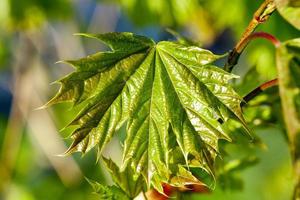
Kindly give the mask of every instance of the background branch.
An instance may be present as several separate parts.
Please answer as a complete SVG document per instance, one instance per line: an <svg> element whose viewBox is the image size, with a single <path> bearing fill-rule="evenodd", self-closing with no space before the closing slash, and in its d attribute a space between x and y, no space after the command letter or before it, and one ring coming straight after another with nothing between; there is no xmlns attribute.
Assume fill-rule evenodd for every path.
<svg viewBox="0 0 300 200"><path fill-rule="evenodd" d="M246 29L241 38L230 53L228 57L228 59L224 67L225 70L231 72L234 66L237 64L239 57L244 49L247 45L247 44L250 40L247 41L247 38L254 32L258 25L266 21L269 17L275 10L276 9L275 5L274 0L265 0L255 13L247 28Z"/></svg>

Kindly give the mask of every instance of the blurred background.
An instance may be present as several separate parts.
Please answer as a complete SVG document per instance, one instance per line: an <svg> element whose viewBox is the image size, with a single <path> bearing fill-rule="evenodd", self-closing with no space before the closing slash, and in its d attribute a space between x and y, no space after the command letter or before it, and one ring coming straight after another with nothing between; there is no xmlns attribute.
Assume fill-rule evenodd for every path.
<svg viewBox="0 0 300 200"><path fill-rule="evenodd" d="M57 90L59 86L51 83L70 72L72 68L63 64L55 64L59 60L80 58L107 48L98 42L72 35L79 32L99 33L115 31L127 31L151 37L156 41L176 39L165 28L170 28L218 54L226 53L233 47L262 1L244 0L210 0L97 0L0 0L0 200L78 200L89 200L98 199L85 179L86 177L102 183L113 184L101 163L96 163L96 154L94 150L83 156L76 154L65 157L60 156L71 142L67 138L71 131L63 128L72 118L77 111L72 110L70 104L61 104L43 110L36 109L45 103ZM219 168L219 181L213 194L207 195L187 194L183 198L188 199L253 200L289 200L292 192L292 177L290 159L282 122L280 105L277 88L273 88L250 103L244 110L250 128L255 136L254 140L247 139L239 128L232 129L233 144L223 144L225 157L217 162L226 164ZM234 72L242 77L233 83L240 95L244 95L262 83L276 77L276 72L273 46L265 41L257 40L249 45ZM283 20L278 14L274 13L268 22L260 26L258 30L269 32L282 41L299 36L299 32ZM118 162L120 158L121 147L116 137L104 152Z"/></svg>

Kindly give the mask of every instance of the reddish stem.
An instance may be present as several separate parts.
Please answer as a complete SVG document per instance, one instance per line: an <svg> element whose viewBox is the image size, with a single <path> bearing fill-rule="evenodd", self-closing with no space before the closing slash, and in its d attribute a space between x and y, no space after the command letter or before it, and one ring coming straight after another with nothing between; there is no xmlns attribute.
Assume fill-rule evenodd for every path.
<svg viewBox="0 0 300 200"><path fill-rule="evenodd" d="M260 87L262 91L263 89L263 91L271 87L278 85L278 79L276 78L274 79L269 81L265 83L263 83Z"/></svg>
<svg viewBox="0 0 300 200"><path fill-rule="evenodd" d="M227 61L225 64L224 68L226 71L231 72L233 68L237 63L239 58L247 43L243 42L254 32L258 25L266 21L270 16L276 9L275 3L274 0L265 0L257 10L254 15L252 19L246 29L241 38L230 53Z"/></svg>
<svg viewBox="0 0 300 200"><path fill-rule="evenodd" d="M264 83L253 90L245 96L243 98L244 101L241 104L241 106L243 106L248 102L254 98L267 89L274 86L278 85L278 79L277 78Z"/></svg>
<svg viewBox="0 0 300 200"><path fill-rule="evenodd" d="M261 38L265 39L269 41L277 48L279 45L280 47L280 42L277 38L270 34L265 32L255 32L250 35L241 43L242 49L244 49L250 41L254 39Z"/></svg>

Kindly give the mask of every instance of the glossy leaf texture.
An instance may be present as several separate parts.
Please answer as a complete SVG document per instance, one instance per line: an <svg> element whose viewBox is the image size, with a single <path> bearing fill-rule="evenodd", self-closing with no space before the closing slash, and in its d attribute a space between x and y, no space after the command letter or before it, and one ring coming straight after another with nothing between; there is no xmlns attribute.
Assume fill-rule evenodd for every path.
<svg viewBox="0 0 300 200"><path fill-rule="evenodd" d="M85 153L97 144L100 153L118 129L122 126L126 126L126 136L124 144L123 160L121 168L125 169L129 164L135 173L143 175L148 185L163 193L162 183L167 183L175 187L183 187L189 184L204 184L195 175L190 172L189 168L198 168L213 177L213 164L218 151L218 139L231 140L226 133L226 124L229 119L233 119L245 125L240 108L241 99L227 82L236 76L226 72L211 63L222 57L195 46L190 46L169 41L162 41L156 44L150 39L130 33L108 33L95 35L82 34L85 36L95 38L108 45L113 51L101 52L78 60L64 61L75 67L76 71L59 80L61 87L57 95L49 101L48 105L71 100L75 105L84 104L83 108L70 124L79 126L71 136L74 140L67 153L78 151Z"/></svg>
<svg viewBox="0 0 300 200"><path fill-rule="evenodd" d="M291 144L291 148L294 159L299 161L300 165L300 78L300 37L283 43L277 50L277 68L278 72L279 88L283 111L285 122L287 128L289 139Z"/></svg>
<svg viewBox="0 0 300 200"><path fill-rule="evenodd" d="M279 12L283 17L286 20L296 28L299 30L300 30L300 0L275 0L276 5Z"/></svg>

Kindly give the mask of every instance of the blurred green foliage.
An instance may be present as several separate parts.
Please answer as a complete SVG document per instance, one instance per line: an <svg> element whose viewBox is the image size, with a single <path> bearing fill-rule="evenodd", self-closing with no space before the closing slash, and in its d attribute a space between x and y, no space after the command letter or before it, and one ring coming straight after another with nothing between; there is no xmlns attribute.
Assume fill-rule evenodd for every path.
<svg viewBox="0 0 300 200"><path fill-rule="evenodd" d="M4 26L7 30L8 26L12 30L16 28L22 30L22 29L33 28L42 24L45 20L50 19L60 19L65 18L71 15L72 11L71 2L66 0L28 0L24 1L14 0L2 0L0 4L0 22L2 22L0 26Z"/></svg>
<svg viewBox="0 0 300 200"><path fill-rule="evenodd" d="M224 158L220 160L219 176L221 181L212 195L186 195L183 199L246 200L254 199L271 200L285 200L290 198L292 190L292 179L289 153L283 126L280 103L277 89L271 89L254 100L243 109L251 129L255 134L254 140L238 136L242 134L239 127L233 127L233 144L220 143L224 148ZM136 27L170 27L196 41L200 41L205 47L214 48L212 45L222 49L230 50L241 35L259 5L263 1L243 0L234 0L229 2L225 0L164 0L114 0L115 5L109 0L99 0L97 6L113 6L121 8L121 17L126 14ZM48 163L42 152L37 152L36 144L33 143L28 128L24 127L24 133L8 193L7 200L68 199L100 199L95 195L91 194L92 189L84 179L77 185L65 186L52 167ZM14 53L17 36L29 30L40 31L41 25L55 21L62 24L71 22L76 24L74 8L81 1L55 0L0 0L0 70L12 71ZM274 47L266 41L258 40L249 45L242 56L238 65L233 73L242 74L240 81L233 83L241 95L246 94L261 83L276 76ZM299 36L299 31L283 19L276 11L266 23L261 25L257 30L268 32L283 41ZM105 183L109 182L104 176L102 168L95 164L95 153L89 153L83 158L76 154L75 159L86 177ZM56 125L60 130L69 121L76 111L63 112L69 105L63 104L54 107L53 112ZM238 168L244 164L240 161L250 162L250 166L240 171L233 171L225 177L222 173L224 167L234 165ZM0 116L0 148L2 146L8 119ZM61 133L64 138L73 130L67 129ZM86 1L83 3L93 6L92 1ZM51 44L55 41L46 41ZM223 34L226 38L221 40Z"/></svg>
<svg viewBox="0 0 300 200"><path fill-rule="evenodd" d="M159 0L119 0L118 2L129 16L131 20L139 26L143 25L143 26L151 24L159 24L163 26L172 26L184 25L190 18L192 13L193 15L199 6L197 0L187 0L183 1L179 0L167 0L163 1Z"/></svg>

